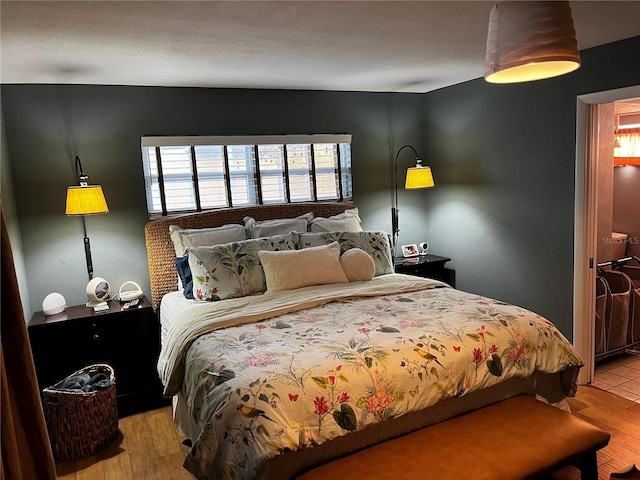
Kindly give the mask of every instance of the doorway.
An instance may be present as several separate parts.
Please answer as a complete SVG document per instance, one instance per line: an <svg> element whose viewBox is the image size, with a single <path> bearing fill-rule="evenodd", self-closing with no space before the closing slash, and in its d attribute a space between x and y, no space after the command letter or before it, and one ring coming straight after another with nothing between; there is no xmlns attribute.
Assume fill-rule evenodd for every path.
<svg viewBox="0 0 640 480"><path fill-rule="evenodd" d="M578 383L582 385L591 383L594 377L595 297L596 271L595 267L597 248L597 214L598 197L597 178L598 172L599 126L597 120L598 105L606 104L625 99L640 97L640 85L610 91L593 93L579 96L577 102L575 191L574 268L573 340L576 348L583 357L585 364L578 377Z"/></svg>

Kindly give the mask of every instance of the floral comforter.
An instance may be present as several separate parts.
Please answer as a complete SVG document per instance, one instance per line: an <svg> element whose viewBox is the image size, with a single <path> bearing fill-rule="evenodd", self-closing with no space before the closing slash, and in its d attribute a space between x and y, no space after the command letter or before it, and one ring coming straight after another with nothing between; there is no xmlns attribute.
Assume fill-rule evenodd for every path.
<svg viewBox="0 0 640 480"><path fill-rule="evenodd" d="M449 288L440 282L393 274L354 284L313 287L278 294L238 299L230 311L206 311L204 306L174 322L159 361L159 370L169 396L181 390L189 411L200 430L185 464L199 478L222 479L252 479L268 458L285 452L303 449L382 421L425 408L443 400L497 384L507 378L531 375L535 370L552 373L583 364L579 354L549 321L523 308Z"/></svg>

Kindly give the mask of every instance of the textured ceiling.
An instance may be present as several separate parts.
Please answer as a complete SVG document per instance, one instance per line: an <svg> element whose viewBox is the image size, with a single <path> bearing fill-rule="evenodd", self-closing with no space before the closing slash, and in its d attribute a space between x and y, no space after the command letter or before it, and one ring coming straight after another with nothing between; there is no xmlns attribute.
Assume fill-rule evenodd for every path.
<svg viewBox="0 0 640 480"><path fill-rule="evenodd" d="M146 1L4 1L0 3L0 76L2 83L55 83L219 87L372 91L425 92L483 76L486 35L490 10L495 2L427 1L410 2L396 1L296 1ZM640 35L640 1L571 1L579 48L583 49Z"/></svg>

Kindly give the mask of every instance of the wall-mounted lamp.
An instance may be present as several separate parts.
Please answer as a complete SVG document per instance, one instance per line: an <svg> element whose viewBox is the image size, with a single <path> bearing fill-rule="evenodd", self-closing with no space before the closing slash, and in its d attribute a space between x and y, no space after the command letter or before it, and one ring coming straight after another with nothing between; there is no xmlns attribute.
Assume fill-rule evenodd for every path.
<svg viewBox="0 0 640 480"><path fill-rule="evenodd" d="M405 189L414 189L429 188L434 186L434 182L430 166L422 166L422 160L418 155L415 149L410 145L404 145L398 151L395 157L394 168L394 203L392 207L392 226L394 250L395 255L397 243L397 238L399 233L398 200L398 159L401 152L404 148L409 148L414 152L415 156L416 165L407 169L405 184Z"/></svg>
<svg viewBox="0 0 640 480"><path fill-rule="evenodd" d="M85 254L89 279L93 279L93 268L91 255L90 242L87 233L84 215L104 214L109 212L105 197L101 185L87 185L88 176L83 171L79 157L75 156L75 165L77 180L80 186L71 186L67 188L66 205L66 215L71 216L81 216L83 226Z"/></svg>
<svg viewBox="0 0 640 480"><path fill-rule="evenodd" d="M491 11L487 39L485 67L485 80L490 83L518 83L549 78L572 72L580 67L580 59L569 1L505 1L495 5Z"/></svg>

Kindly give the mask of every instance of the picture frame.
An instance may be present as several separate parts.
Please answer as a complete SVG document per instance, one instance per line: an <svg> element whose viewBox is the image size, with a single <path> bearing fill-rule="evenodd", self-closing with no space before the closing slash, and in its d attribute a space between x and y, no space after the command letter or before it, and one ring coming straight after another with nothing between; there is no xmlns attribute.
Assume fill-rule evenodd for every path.
<svg viewBox="0 0 640 480"><path fill-rule="evenodd" d="M419 250L418 252L417 244L410 244L406 245L401 245L403 257L406 258L411 257L415 257L419 255Z"/></svg>

